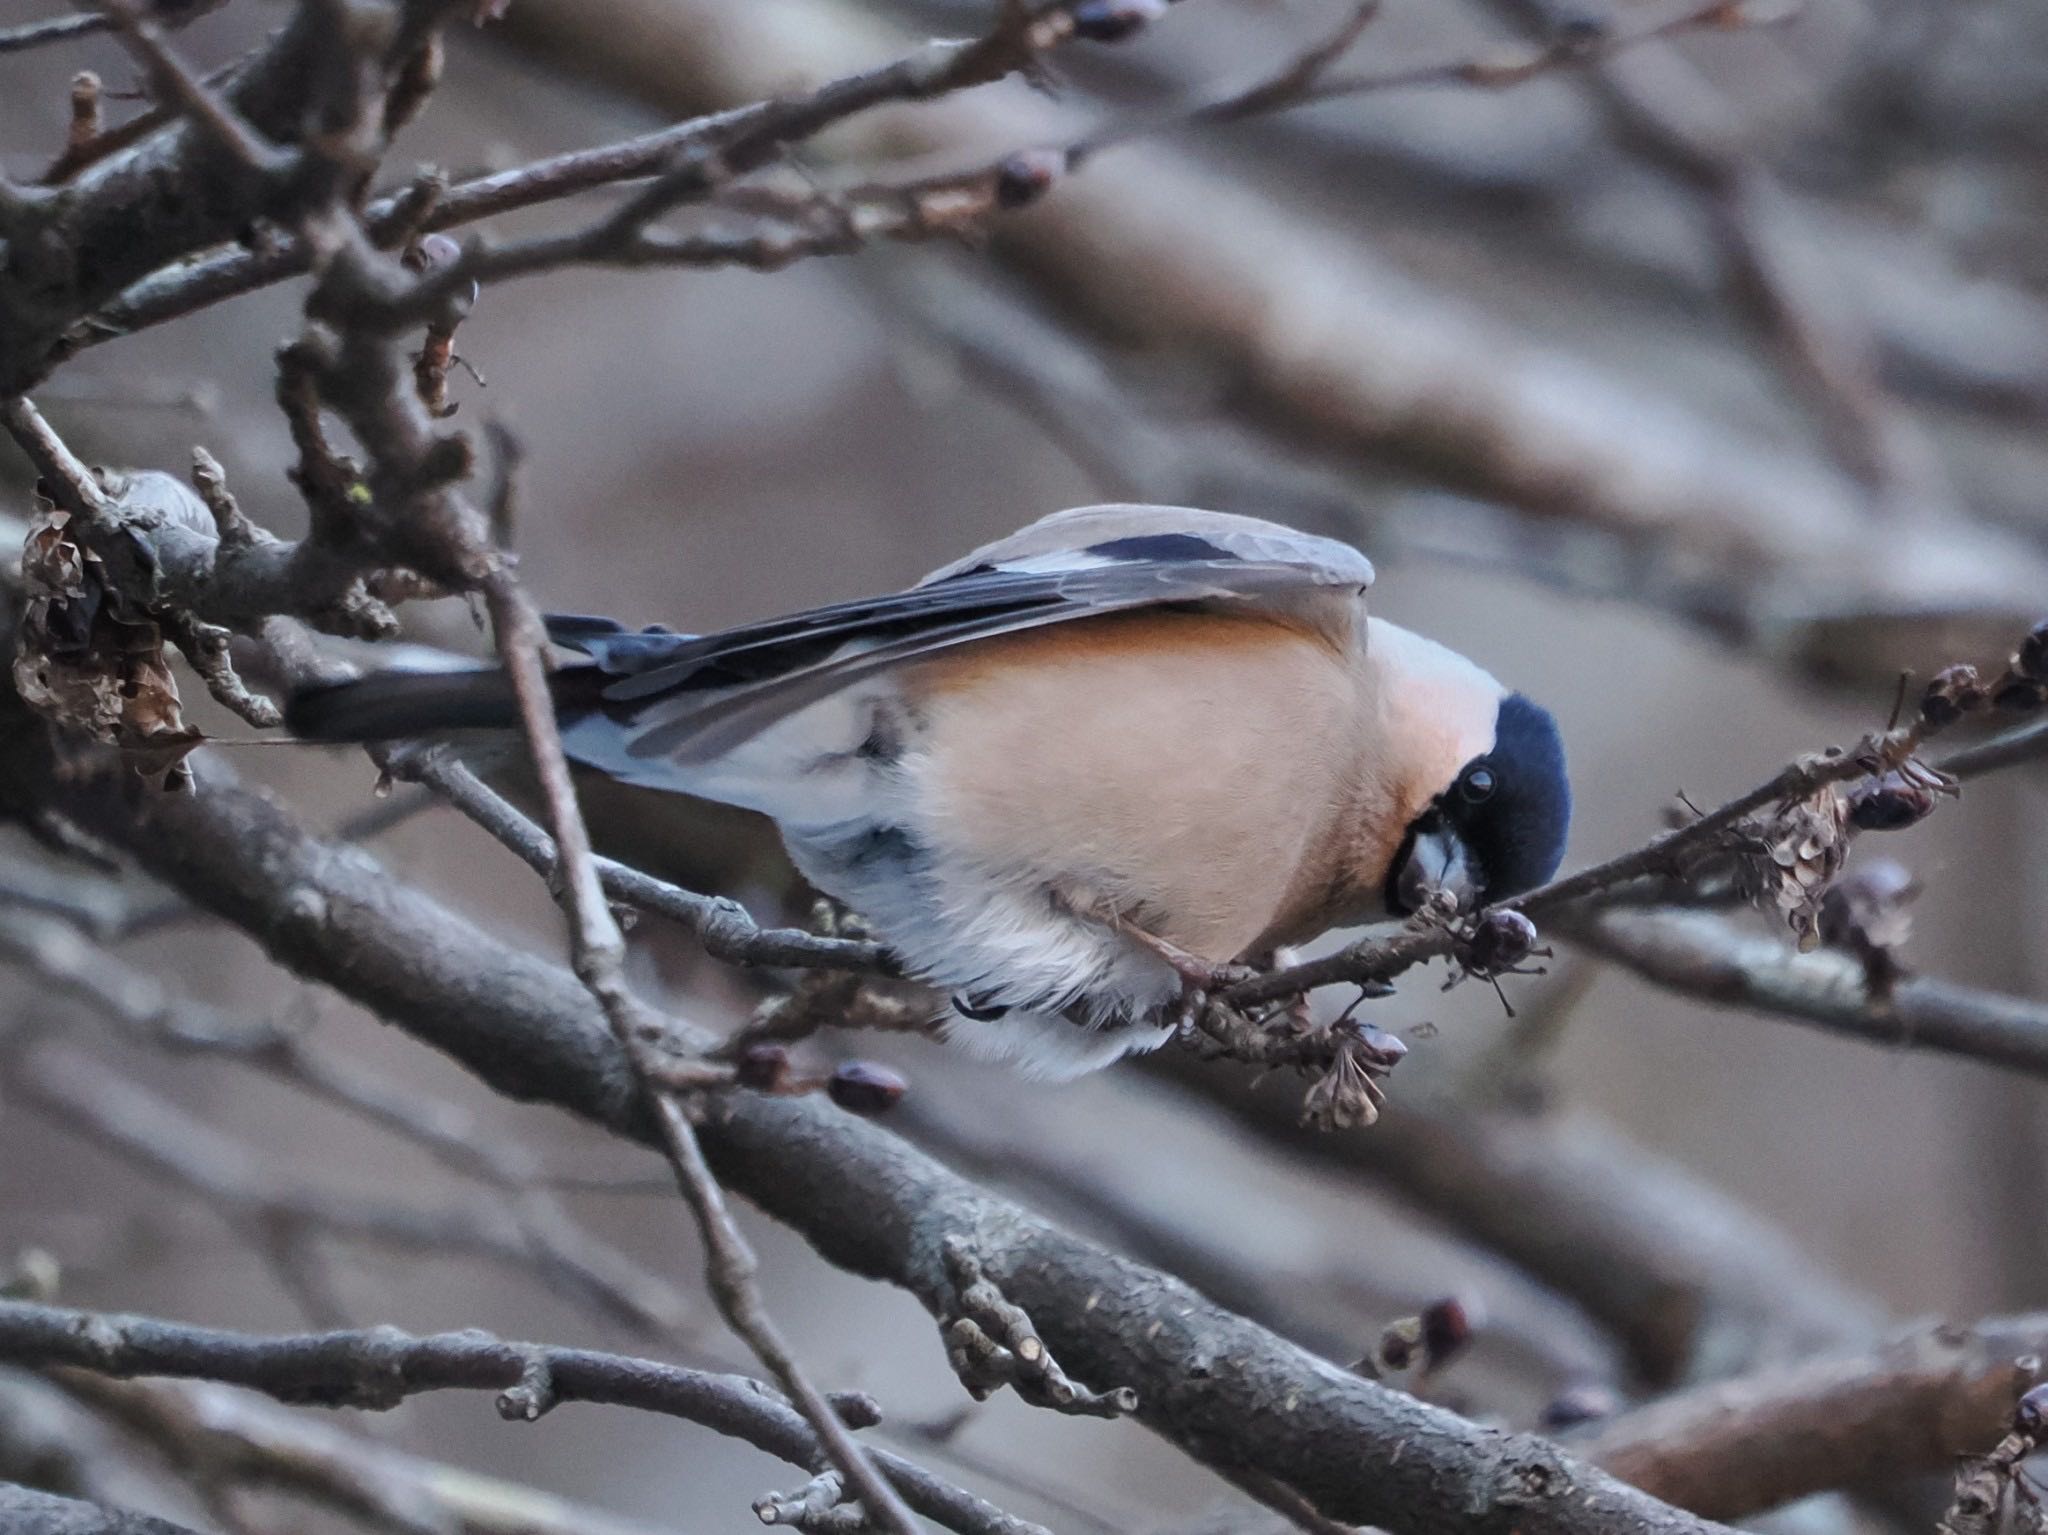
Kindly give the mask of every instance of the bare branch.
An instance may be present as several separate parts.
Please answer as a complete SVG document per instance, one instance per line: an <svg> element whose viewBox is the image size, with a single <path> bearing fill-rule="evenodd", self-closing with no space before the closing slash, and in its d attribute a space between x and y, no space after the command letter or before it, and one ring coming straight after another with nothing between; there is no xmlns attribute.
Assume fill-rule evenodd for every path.
<svg viewBox="0 0 2048 1535"><path fill-rule="evenodd" d="M0 404L0 420L36 470L54 502L76 515L88 515L102 507L105 499L90 471L72 454L29 399L19 396Z"/></svg>
<svg viewBox="0 0 2048 1535"><path fill-rule="evenodd" d="M577 1251L532 1240L511 1213L498 1204L450 1204L438 1208L416 1207L290 1180L272 1171L262 1157L95 1063L70 1053L38 1050L7 1076L20 1099L154 1175L191 1190L212 1205L260 1253L287 1266L279 1275L308 1302L318 1321L329 1325L342 1319L319 1276L315 1245L324 1239L357 1240L403 1252L469 1256L503 1265L518 1273L536 1273L582 1302L644 1333L670 1333L680 1324L679 1299L670 1289L630 1271L632 1282L623 1284L600 1263L587 1262ZM292 1283L292 1275L313 1278L313 1289Z"/></svg>
<svg viewBox="0 0 2048 1535"><path fill-rule="evenodd" d="M0 54L24 50L48 43L73 39L106 30L111 22L105 13L77 13L23 23L0 30Z"/></svg>
<svg viewBox="0 0 2048 1535"><path fill-rule="evenodd" d="M1709 1517L1738 1520L1825 1490L1854 1487L1947 1470L1961 1455L1980 1454L2001 1437L2018 1398L2042 1376L2048 1317L2034 1316L1916 1332L1868 1353L1827 1357L1672 1395L1611 1420L1573 1446L1590 1460L1650 1493Z"/></svg>
<svg viewBox="0 0 2048 1535"><path fill-rule="evenodd" d="M1191 359L1235 420L1357 470L1420 472L1451 493L1484 498L1552 530L1570 530L1694 622L1784 664L1816 664L1824 657L1881 676L1936 620L1990 649L2048 586L2048 566L2023 542L1970 523L1888 529L1880 551L1870 544L1866 496L1829 466L1762 434L1744 434L1483 314L1328 222L1282 207L1230 176L1152 141L1070 177L1027 218L991 222L994 254L1103 345L1174 361ZM749 95L791 63L825 74L888 43L856 8L799 0L802 25L771 30L742 16L708 28L694 6L600 0L607 22L631 21L632 48L617 47L620 26L594 24L596 0L559 11L545 0L514 14L513 37L572 30L611 80L682 110ZM1073 141L1072 119L1037 101L955 98L854 133L847 158L956 153L960 142L1057 145ZM1904 573L1941 571L1939 592Z"/></svg>
<svg viewBox="0 0 2048 1535"><path fill-rule="evenodd" d="M399 1535L553 1535L655 1535L651 1527L625 1521L531 1487L407 1454L270 1405L239 1391L206 1382L125 1382L61 1366L47 1372L54 1387L155 1448L208 1487L259 1487L284 1490Z"/></svg>
<svg viewBox="0 0 2048 1535"><path fill-rule="evenodd" d="M265 174L282 173L292 161L260 138L253 128L179 59L155 21L131 0L96 0L102 13L109 19L131 53L149 70L158 92L201 127L219 145L250 170Z"/></svg>
<svg viewBox="0 0 2048 1535"><path fill-rule="evenodd" d="M544 1188L544 1171L520 1146L491 1142L454 1106L402 1092L309 1048L298 1036L268 1020L233 1018L171 995L151 977L85 941L66 924L0 911L0 959L31 967L40 979L94 1007L129 1037L165 1050L223 1056L252 1067L424 1147L446 1165L488 1182L510 1196L502 1207L455 1215L446 1242L459 1251L463 1230L501 1234L500 1255L641 1332L663 1334L679 1328L689 1309L675 1289L572 1220ZM210 1170L200 1190L221 1203L222 1182L237 1197L224 1201L226 1214L245 1204L252 1164L201 1126L192 1145L147 1136L148 1125L166 1125L169 1111L116 1079L81 1081L74 1073L69 1091L56 1084L72 1119L93 1127L111 1119L120 1143L152 1168L192 1185L196 1174ZM327 1228L333 1209L321 1193L298 1194L273 1184L258 1204L303 1210L282 1223L312 1236ZM124 1092L141 1103L139 1116L120 1112ZM420 1221L402 1222L407 1241L421 1238ZM265 1218L266 1235L276 1235L280 1222ZM333 1232L345 1236L351 1227L344 1221Z"/></svg>
<svg viewBox="0 0 2048 1535"><path fill-rule="evenodd" d="M650 221L766 163L788 145L881 104L932 99L1012 73L1071 32L1071 0L1038 10L1005 10L995 30L971 43L938 43L894 64L834 81L811 95L728 110L624 143L561 156L447 189L419 227L437 230L621 180L656 174L659 180L613 213L581 230L494 246L479 241L385 319L388 325L419 321L462 284L503 280L577 264L778 269L806 257L852 254L876 239L913 241L960 234L999 212L1035 200L1059 174L1112 145L1206 121L1230 121L1345 96L1447 84L1505 87L1642 43L1744 18L1732 0L1706 0L1635 32L1613 35L1595 46L1553 45L1513 59L1467 59L1380 75L1334 76L1329 70L1374 12L1365 6L1330 40L1253 85L1143 122L1107 127L1051 152L1046 178L1020 193L1015 166L1030 155L1012 155L975 169L901 183L873 183L834 191L828 205L780 227L674 235L649 230ZM261 252L231 251L142 282L97 317L110 334L125 334L304 269L308 252L295 244ZM380 235L400 212L400 198L387 198L369 209L368 226Z"/></svg>
<svg viewBox="0 0 2048 1535"><path fill-rule="evenodd" d="M1826 951L1800 955L1780 940L1744 931L1724 918L1707 912L1667 910L1610 910L1585 915L1561 914L1554 930L1660 985L1705 1000L1815 1024L1834 1032L1895 1048L1936 1051L2001 1065L2034 1077L2048 1077L2048 1005L1968 987L1931 977L1909 976L1896 983L1888 997L1873 997L1863 968L1848 955Z"/></svg>
<svg viewBox="0 0 2048 1535"><path fill-rule="evenodd" d="M1955 511L1954 496L1924 430L1885 392L1870 324L1847 302L1818 232L1808 226L1807 210L1756 156L1743 152L1741 116L1710 79L1673 50L1644 50L1605 59L1580 77L1586 90L1615 126L1620 142L1697 198L1724 270L1723 281L1766 339L1782 353L1794 381L1804 389L1830 446L1849 473L1865 486L1877 510L1891 516ZM1497 5L1539 36L1555 34L1555 15L1545 0L1505 0Z"/></svg>
<svg viewBox="0 0 2048 1535"><path fill-rule="evenodd" d="M886 103L927 100L995 80L1024 67L1070 33L1072 0L1054 4L1005 10L996 27L977 40L935 43L883 66L847 74L809 92L698 117L646 135L550 158L446 188L415 232L443 230L615 183L668 173L663 197L671 202L709 191L714 166L720 179L740 175L767 163L789 146ZM235 248L143 278L96 317L96 330L79 339L84 346L111 334L127 334L306 270L313 254L306 241L295 238L259 252ZM405 221L401 194L378 199L365 211L365 225L380 242L390 239ZM714 245L698 247L704 264L725 264L731 260ZM521 259L545 265L536 254Z"/></svg>
<svg viewBox="0 0 2048 1535"><path fill-rule="evenodd" d="M1947 755L1936 764L1939 769L1963 780L1976 776L2048 757L2048 719Z"/></svg>
<svg viewBox="0 0 2048 1535"><path fill-rule="evenodd" d="M341 332L332 347L312 336L303 345L307 374L367 450L378 515L357 519L370 537L428 575L483 596L498 654L512 685L529 754L538 774L560 860L555 889L568 914L573 967L598 1003L638 1082L646 1089L661 1142L705 1241L710 1288L722 1317L745 1339L810 1422L872 1520L900 1535L917 1535L917 1520L805 1374L767 1313L755 1281L755 1259L702 1155L690 1117L658 1084L659 1048L678 1036L634 995L623 975L624 941L603 892L575 795L547 683L548 640L543 622L489 537L488 522L453 488L471 469L470 447L459 438L440 436L391 338L377 321L388 312L382 301L406 280L401 268L374 253L359 229L338 221L320 231L337 251L307 309Z"/></svg>
<svg viewBox="0 0 2048 1535"><path fill-rule="evenodd" d="M103 326L85 318L129 285L170 261L241 236L261 219L290 225L329 198L337 181L327 151L349 149L347 134L325 135L303 174L279 175L255 171L216 136L222 114L231 113L255 136L286 147L327 108L344 117L363 50L375 51L375 26L351 33L342 25L355 6L299 6L263 48L220 85L213 125L196 118L175 119L78 171L61 190L34 189L12 216L11 261L0 283L0 397L24 391L77 346L102 338ZM408 0L408 12L439 14L449 0ZM401 25L390 40L403 41L413 29ZM209 95L214 87L197 81L196 90Z"/></svg>
<svg viewBox="0 0 2048 1535"><path fill-rule="evenodd" d="M599 1352L506 1342L474 1330L415 1338L394 1328L268 1337L160 1321L0 1301L0 1359L41 1368L63 1366L116 1377L171 1376L246 1386L286 1403L383 1411L418 1393L451 1389L496 1391L498 1412L509 1421L531 1421L563 1402L621 1405L693 1421L811 1471L827 1463L820 1441L802 1417L775 1393L752 1379ZM940 1483L902 1458L876 1451L876 1458L908 1498L931 1517L970 1535L1044 1535L1036 1527L1001 1514L985 1502ZM855 1394L831 1399L834 1418L869 1427L879 1416L871 1399Z"/></svg>
<svg viewBox="0 0 2048 1535"><path fill-rule="evenodd" d="M873 942L817 935L796 929L763 929L736 901L692 892L607 858L594 859L602 887L610 898L642 911L673 920L698 937L709 955L749 966L813 968L892 974L897 970L888 953ZM450 753L406 748L391 755L386 766L394 777L425 784L499 841L545 879L555 879L557 864L553 841L544 830L476 776L470 768Z"/></svg>

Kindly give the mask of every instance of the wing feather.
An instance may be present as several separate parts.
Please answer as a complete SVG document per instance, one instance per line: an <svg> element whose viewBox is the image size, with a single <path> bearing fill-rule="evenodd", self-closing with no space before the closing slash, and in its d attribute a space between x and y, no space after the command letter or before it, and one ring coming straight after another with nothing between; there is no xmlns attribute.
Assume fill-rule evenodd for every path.
<svg viewBox="0 0 2048 1535"><path fill-rule="evenodd" d="M1357 599L1374 577L1369 561L1349 546L1250 518L1178 508L1107 506L1061 512L949 565L905 592L831 605L702 636L613 632L585 620L567 620L552 630L558 640L591 656L608 680L600 692L602 710L623 730L629 756L698 764L728 752L779 720L861 679L945 649L1009 633L1147 607L1251 604L1294 616L1339 645L1361 642L1363 606Z"/></svg>

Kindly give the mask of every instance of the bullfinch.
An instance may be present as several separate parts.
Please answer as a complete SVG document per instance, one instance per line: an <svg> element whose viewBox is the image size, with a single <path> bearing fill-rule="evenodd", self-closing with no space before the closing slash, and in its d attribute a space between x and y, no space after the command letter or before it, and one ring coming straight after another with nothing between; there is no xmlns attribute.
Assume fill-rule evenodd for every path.
<svg viewBox="0 0 2048 1535"><path fill-rule="evenodd" d="M1572 800L1553 716L1451 649L1366 613L1373 566L1351 546L1246 516L1163 506L1099 505L1058 512L935 571L910 589L696 636L572 616L550 619L551 638L578 657L552 674L568 756L619 781L754 809L773 819L801 873L862 916L911 972L951 995L944 1032L962 1047L1045 1077L1070 1077L1164 1042L1192 993L1226 984L1242 966L1339 925L1499 899L1544 883L1561 862ZM372 741L516 726L516 704L502 673L383 673L297 695L287 723L307 739Z"/></svg>

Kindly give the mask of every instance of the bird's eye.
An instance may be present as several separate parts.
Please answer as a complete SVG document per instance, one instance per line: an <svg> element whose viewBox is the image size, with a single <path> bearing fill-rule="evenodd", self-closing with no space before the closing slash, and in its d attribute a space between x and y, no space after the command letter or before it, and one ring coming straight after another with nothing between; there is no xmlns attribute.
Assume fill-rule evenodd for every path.
<svg viewBox="0 0 2048 1535"><path fill-rule="evenodd" d="M1459 784L1461 797L1469 803L1479 804L1492 796L1496 786L1495 775L1485 767L1473 767L1462 774Z"/></svg>

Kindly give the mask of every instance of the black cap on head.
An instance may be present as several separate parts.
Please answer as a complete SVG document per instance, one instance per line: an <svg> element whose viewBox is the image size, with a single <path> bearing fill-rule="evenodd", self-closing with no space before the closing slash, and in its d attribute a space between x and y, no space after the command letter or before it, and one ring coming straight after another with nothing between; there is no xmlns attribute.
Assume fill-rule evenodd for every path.
<svg viewBox="0 0 2048 1535"><path fill-rule="evenodd" d="M1499 704L1492 750L1468 763L1437 805L1474 860L1485 901L1499 900L1531 889L1552 879L1562 860L1571 817L1571 795L1561 737L1552 714L1518 692L1505 696Z"/></svg>

